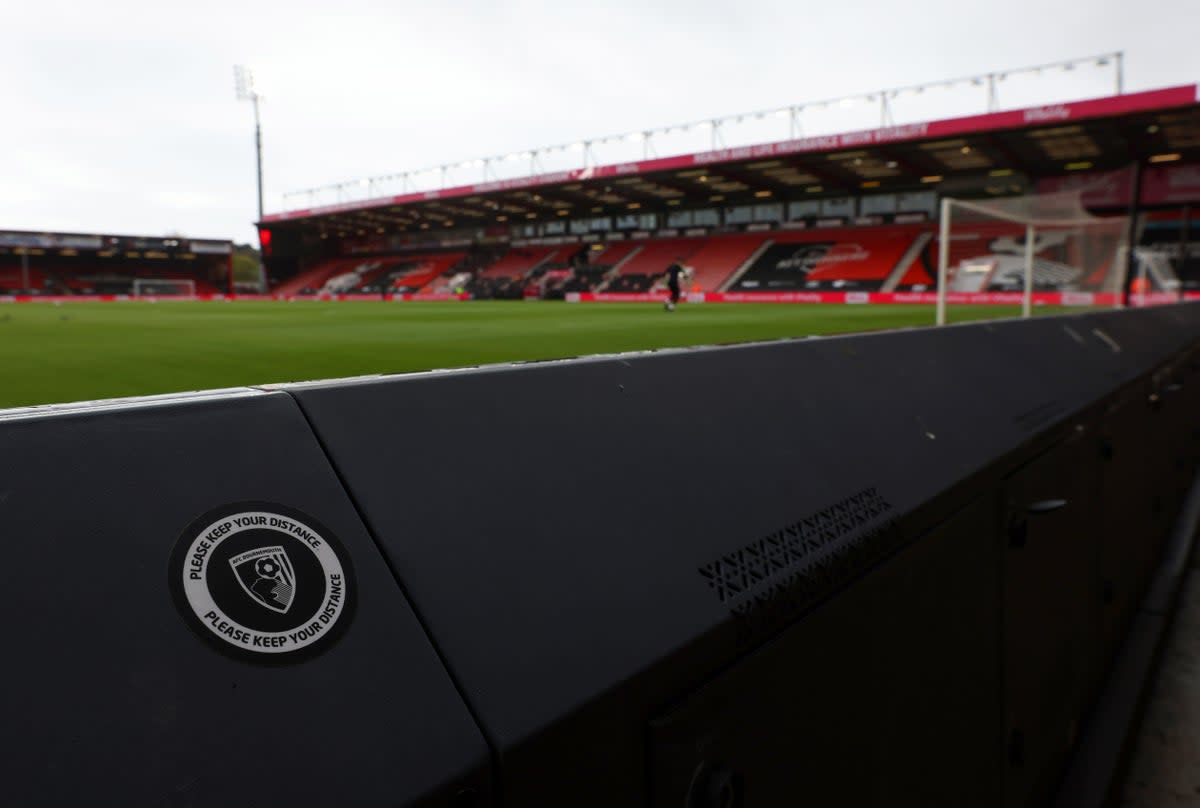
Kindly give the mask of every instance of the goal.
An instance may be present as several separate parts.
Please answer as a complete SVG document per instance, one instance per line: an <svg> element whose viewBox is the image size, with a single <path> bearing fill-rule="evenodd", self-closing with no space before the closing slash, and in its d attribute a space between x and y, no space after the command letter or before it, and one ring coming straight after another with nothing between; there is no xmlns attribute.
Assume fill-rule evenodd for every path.
<svg viewBox="0 0 1200 808"><path fill-rule="evenodd" d="M1097 217L1088 212L1080 200L1086 189L1069 191L992 200L964 200L949 198L942 199L939 235L936 322L945 325L947 300L987 301L1012 300L1018 293L1023 317L1032 315L1035 292L1062 292L1061 300L1097 304L1111 300L1119 306L1128 263L1128 217Z"/></svg>
<svg viewBox="0 0 1200 808"><path fill-rule="evenodd" d="M196 285L193 279L138 278L133 279L132 294L136 297L196 297Z"/></svg>

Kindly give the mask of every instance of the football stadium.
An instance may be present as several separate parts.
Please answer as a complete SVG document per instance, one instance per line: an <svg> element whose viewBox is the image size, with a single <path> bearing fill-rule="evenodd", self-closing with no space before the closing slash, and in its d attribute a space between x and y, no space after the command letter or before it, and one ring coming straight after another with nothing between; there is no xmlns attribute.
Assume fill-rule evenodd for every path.
<svg viewBox="0 0 1200 808"><path fill-rule="evenodd" d="M4 308L5 366L20 369L0 400L8 406L645 349L925 325L933 322L943 237L947 243L945 296L951 321L1020 315L1022 302L1044 314L1065 307L1114 307L1134 293L1140 302L1169 302L1200 294L1200 274L1190 208L1200 199L1200 173L1193 161L1200 116L1193 85L1095 99L578 169L266 214L259 224L262 278L236 282L231 241L0 231L0 302L70 304L64 311L22 306ZM655 315L668 296L666 269L677 261L687 269L675 322ZM948 197L965 206L940 231L939 204ZM1034 237L1030 283L1025 283L1026 229L1046 222ZM489 301L565 301L572 306L506 306ZM34 358L18 346L33 338L48 349ZM147 307L144 301L172 303L168 311ZM315 304L354 301L353 308Z"/></svg>
<svg viewBox="0 0 1200 808"><path fill-rule="evenodd" d="M831 806L1140 806L1196 804L1200 790L1200 571L1193 551L1200 518L1200 92L1193 82L1127 91L1122 52L629 132L289 192L264 211L259 96L248 71L238 68L238 99L254 104L259 200L255 246L228 238L0 229L0 533L7 551L0 600L9 650L1 678L4 804L137 806L346 805L539 808ZM1112 91L1024 105L998 103L1004 81L1087 69L1112 73ZM984 93L985 105L913 120L896 109L945 85ZM811 111L869 108L877 126L806 134Z"/></svg>

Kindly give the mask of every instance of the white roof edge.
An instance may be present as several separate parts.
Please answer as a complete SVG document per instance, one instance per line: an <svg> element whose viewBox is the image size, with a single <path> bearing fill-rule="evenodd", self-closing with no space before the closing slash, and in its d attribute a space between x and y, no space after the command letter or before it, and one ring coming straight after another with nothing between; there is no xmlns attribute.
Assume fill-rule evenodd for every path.
<svg viewBox="0 0 1200 808"><path fill-rule="evenodd" d="M105 412L188 403L198 403L217 400L236 399L268 395L269 391L247 387L236 387L202 391L192 391L155 395L38 405L0 410L0 422L76 414Z"/></svg>

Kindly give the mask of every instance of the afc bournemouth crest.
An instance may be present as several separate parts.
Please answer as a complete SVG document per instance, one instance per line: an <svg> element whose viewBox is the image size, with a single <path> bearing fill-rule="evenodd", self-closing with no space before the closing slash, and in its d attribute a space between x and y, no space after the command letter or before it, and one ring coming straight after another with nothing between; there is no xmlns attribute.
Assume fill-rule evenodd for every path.
<svg viewBox="0 0 1200 808"><path fill-rule="evenodd" d="M354 583L344 549L327 528L300 511L269 503L238 503L209 512L191 524L177 542L169 564L169 584L178 608L195 631L227 653L261 662L302 660L324 649L347 627L353 603Z"/></svg>

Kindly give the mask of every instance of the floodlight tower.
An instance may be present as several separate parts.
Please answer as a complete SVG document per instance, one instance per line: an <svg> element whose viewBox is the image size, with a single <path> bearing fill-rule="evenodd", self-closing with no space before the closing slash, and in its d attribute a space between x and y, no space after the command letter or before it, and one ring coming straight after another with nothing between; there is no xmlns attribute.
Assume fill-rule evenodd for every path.
<svg viewBox="0 0 1200 808"><path fill-rule="evenodd" d="M261 97L255 90L253 72L244 65L235 65L234 69L236 93L239 101L251 101L254 109L257 180L258 221L261 222L263 218L262 148L261 129L259 111L259 104Z"/></svg>

